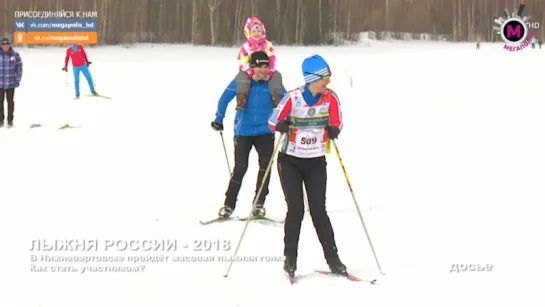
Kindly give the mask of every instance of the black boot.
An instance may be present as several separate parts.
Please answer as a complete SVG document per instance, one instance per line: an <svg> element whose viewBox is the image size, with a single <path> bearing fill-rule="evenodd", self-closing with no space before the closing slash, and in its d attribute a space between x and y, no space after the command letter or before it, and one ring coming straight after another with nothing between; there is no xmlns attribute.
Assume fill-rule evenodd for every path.
<svg viewBox="0 0 545 307"><path fill-rule="evenodd" d="M346 266L343 264L338 256L334 256L327 260L328 265L330 270L333 274L346 275L348 274Z"/></svg>
<svg viewBox="0 0 545 307"><path fill-rule="evenodd" d="M253 217L256 218L264 217L266 215L266 211L262 204L256 204L256 206L253 211L252 214Z"/></svg>
<svg viewBox="0 0 545 307"><path fill-rule="evenodd" d="M297 261L297 257L295 256L285 256L284 266L283 268L286 273L290 276L294 276L297 269L297 264L296 266Z"/></svg>
<svg viewBox="0 0 545 307"><path fill-rule="evenodd" d="M227 206L222 206L224 207L221 207L218 213L218 217L223 219L227 219L230 218L234 210L231 208Z"/></svg>

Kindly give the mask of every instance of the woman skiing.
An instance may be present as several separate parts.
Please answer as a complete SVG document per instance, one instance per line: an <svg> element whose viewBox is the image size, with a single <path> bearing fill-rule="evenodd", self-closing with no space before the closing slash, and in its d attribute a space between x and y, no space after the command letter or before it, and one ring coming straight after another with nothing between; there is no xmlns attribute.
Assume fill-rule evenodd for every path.
<svg viewBox="0 0 545 307"><path fill-rule="evenodd" d="M325 258L332 273L343 275L347 274L346 266L340 261L331 223L326 210L326 192L327 180L326 145L328 140L337 138L342 128L342 115L340 102L336 93L327 87L331 73L328 63L318 54L305 59L302 65L302 70L306 85L291 91L282 99L268 122L271 129L287 135L284 139L278 158L278 170L288 209L285 222L285 230L284 269L290 277L294 276L297 266L298 246L301 226L305 210L304 204L303 183L307 194L310 212L315 229L322 247Z"/></svg>

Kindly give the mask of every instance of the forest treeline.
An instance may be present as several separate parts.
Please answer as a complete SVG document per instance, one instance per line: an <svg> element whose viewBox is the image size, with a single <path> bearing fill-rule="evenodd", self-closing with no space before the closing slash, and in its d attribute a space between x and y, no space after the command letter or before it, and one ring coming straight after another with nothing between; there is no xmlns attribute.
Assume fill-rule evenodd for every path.
<svg viewBox="0 0 545 307"><path fill-rule="evenodd" d="M98 11L99 35L99 44L168 43L190 43L198 45L216 45L229 46L239 44L243 39L243 26L248 16L259 16L266 25L268 38L276 44L293 45L333 44L345 39L356 39L358 33L372 31L381 39L386 32L401 33L430 34L432 39L440 37L452 41L473 41L479 38L483 41L496 41L500 39L493 27L494 16L500 16L505 8L512 12L517 10L520 3L526 4L525 14L540 23L541 27L536 34L543 39L545 23L545 0L268 0L16 0L0 0L3 34L11 36L15 11Z"/></svg>

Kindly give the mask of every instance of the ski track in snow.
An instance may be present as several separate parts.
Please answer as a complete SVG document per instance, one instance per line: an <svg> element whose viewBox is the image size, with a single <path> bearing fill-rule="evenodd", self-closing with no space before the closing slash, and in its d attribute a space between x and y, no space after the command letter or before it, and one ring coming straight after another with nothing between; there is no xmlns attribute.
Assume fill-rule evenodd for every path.
<svg viewBox="0 0 545 307"><path fill-rule="evenodd" d="M341 257L353 275L368 279L378 278L378 286L323 276L308 277L291 287L282 270L283 228L250 223L238 255L252 262L235 262L228 278L223 278L229 263L218 261L232 255L245 223L233 222L201 226L198 221L214 218L222 204L229 177L219 135L210 128L218 99L236 72L235 49L184 46L88 47L97 91L114 99L87 98L73 101L73 81L60 70L65 48L17 48L24 62L24 78L16 93L15 129L0 129L0 236L2 244L0 266L0 307L128 306L337 306L492 306L496 305L543 306L543 222L545 174L545 106L542 92L545 54L541 49L507 53L500 44L483 44L478 52L472 44L426 43L375 43L370 47L277 47L278 65L288 89L302 85L301 64L303 58L319 52L330 64L333 74L331 86L341 98L345 127L337 143L385 276L379 273L335 153L328 156L328 207ZM305 216L301 237L298 275L327 268L309 214ZM149 256L169 256L168 262L31 262L31 256L119 256ZM97 251L29 251L33 240L97 240ZM257 154L253 151L235 215L246 216L251 208L257 170ZM281 219L287 211L274 163L267 205L268 216ZM177 250L142 251L116 250L132 240L176 240ZM232 162L234 100L225 119L225 141ZM81 272L81 267L132 266L141 272ZM450 272L452 264L492 266L491 272ZM75 267L79 272L31 272L31 265L46 267ZM208 251L195 251L195 242L219 242L230 241L228 252L218 243ZM173 257L192 256L192 261L172 262ZM78 129L54 130L66 124L83 126ZM89 93L85 78L81 79L82 96ZM41 123L43 128L28 129L32 123ZM107 242L120 242L118 246L106 246Z"/></svg>

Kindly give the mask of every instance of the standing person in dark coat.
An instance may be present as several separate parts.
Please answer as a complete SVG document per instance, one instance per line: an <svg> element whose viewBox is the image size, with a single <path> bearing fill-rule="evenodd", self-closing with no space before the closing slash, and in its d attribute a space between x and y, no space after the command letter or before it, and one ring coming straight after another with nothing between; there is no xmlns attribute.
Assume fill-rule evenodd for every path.
<svg viewBox="0 0 545 307"><path fill-rule="evenodd" d="M11 47L9 39L4 38L1 40L0 61L0 127L4 126L5 115L4 106L4 100L7 100L7 123L8 127L12 127L14 118L14 98L15 88L18 88L22 79L23 67L22 61L20 55Z"/></svg>
<svg viewBox="0 0 545 307"><path fill-rule="evenodd" d="M273 130L286 134L278 156L278 170L288 209L285 222L285 247L284 252L285 258L284 269L290 276L294 276L297 266L298 246L302 221L305 214L303 184L307 193L310 212L315 229L323 249L324 255L332 273L339 274L347 274L346 267L340 260L334 236L334 232L326 210L327 167L326 158L326 146L329 139L336 139L342 128L342 115L340 101L336 93L327 87L331 73L328 63L319 54L305 59L302 65L302 69L306 85L289 92L282 100L269 120L269 126Z"/></svg>

